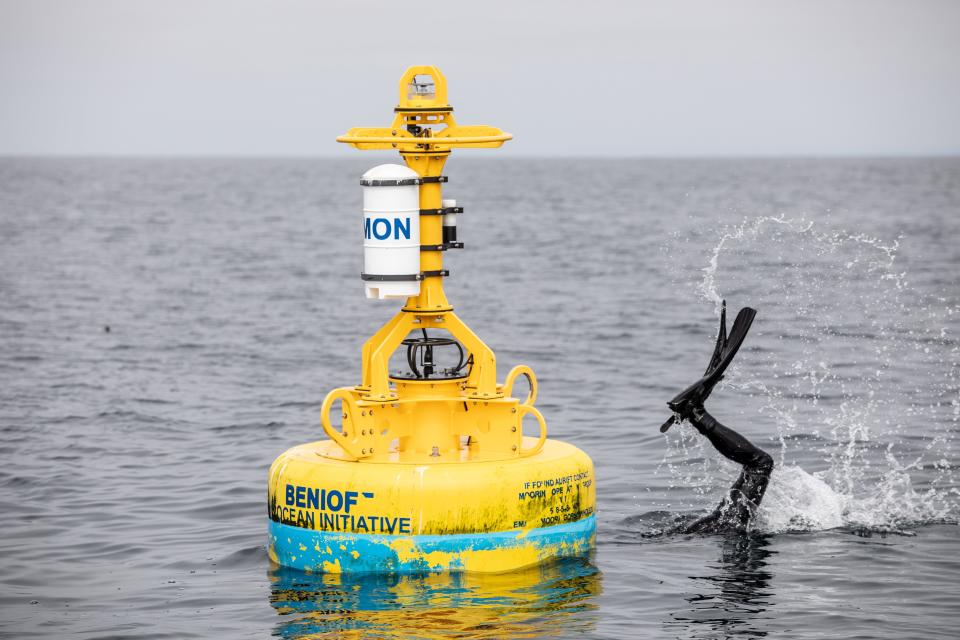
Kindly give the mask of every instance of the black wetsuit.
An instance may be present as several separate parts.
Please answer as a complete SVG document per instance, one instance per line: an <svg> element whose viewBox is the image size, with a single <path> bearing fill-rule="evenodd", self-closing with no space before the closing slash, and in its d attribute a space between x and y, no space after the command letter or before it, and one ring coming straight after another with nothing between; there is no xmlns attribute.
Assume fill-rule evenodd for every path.
<svg viewBox="0 0 960 640"><path fill-rule="evenodd" d="M711 514L673 530L687 533L716 531L746 528L763 497L774 465L771 456L736 432L720 423L704 409L704 403L721 379L742 344L757 313L753 308L745 307L739 311L729 335L726 330L726 302L722 302L720 324L714 352L703 376L667 403L674 414L659 428L663 434L673 425L689 421L723 456L743 466L740 475L724 499Z"/></svg>
<svg viewBox="0 0 960 640"><path fill-rule="evenodd" d="M774 464L771 456L735 431L721 424L702 407L696 407L687 419L725 457L743 466L741 473L730 489L728 494L712 513L680 528L683 533L711 532L734 529L745 529L760 504L766 490Z"/></svg>

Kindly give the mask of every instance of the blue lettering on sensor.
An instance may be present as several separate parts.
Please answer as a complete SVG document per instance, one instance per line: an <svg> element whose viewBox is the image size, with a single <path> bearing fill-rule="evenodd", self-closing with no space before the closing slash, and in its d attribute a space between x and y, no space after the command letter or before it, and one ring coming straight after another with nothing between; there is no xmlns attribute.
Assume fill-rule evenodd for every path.
<svg viewBox="0 0 960 640"><path fill-rule="evenodd" d="M411 240L411 218L407 217L403 219L399 218L394 218L391 220L387 218L365 218L364 223L364 238L368 240L372 238L379 240L384 240L388 239L392 236L394 240L398 240L402 237L407 240Z"/></svg>

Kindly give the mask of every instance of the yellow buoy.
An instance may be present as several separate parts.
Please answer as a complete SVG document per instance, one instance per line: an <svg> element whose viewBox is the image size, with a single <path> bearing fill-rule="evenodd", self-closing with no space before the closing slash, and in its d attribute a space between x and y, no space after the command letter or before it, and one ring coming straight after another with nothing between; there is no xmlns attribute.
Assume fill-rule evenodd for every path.
<svg viewBox="0 0 960 640"><path fill-rule="evenodd" d="M403 309L363 344L361 383L331 391L323 402L320 421L329 439L297 446L283 453L272 465L269 478L270 557L281 565L321 572L507 571L558 557L582 555L593 547L595 534L595 486L591 458L572 445L547 438L546 420L536 407L537 381L531 368L517 365L498 384L494 352L455 314L443 291L443 252L464 246L456 237L456 202L442 199L443 166L453 147L499 147L512 136L490 126L461 126L454 121L444 78L435 66L410 67L401 79L399 105L391 128L354 128L337 140L361 149L397 149L408 166L382 165L364 174L364 280L368 298L406 299ZM389 373L389 358L404 345L410 371ZM530 388L523 402L512 396L515 381L523 376ZM523 420L529 416L539 425L538 437L523 437ZM456 363L443 367L438 354L456 353Z"/></svg>

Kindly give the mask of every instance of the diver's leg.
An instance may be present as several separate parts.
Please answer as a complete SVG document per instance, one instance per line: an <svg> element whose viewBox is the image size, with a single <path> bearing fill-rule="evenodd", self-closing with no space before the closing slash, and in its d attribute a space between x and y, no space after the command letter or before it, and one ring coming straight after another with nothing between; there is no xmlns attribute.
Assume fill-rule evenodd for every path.
<svg viewBox="0 0 960 640"><path fill-rule="evenodd" d="M704 409L693 410L690 421L701 434L706 436L711 443L722 455L731 460L746 467L761 469L766 469L768 474L773 469L773 460L766 452L754 445L742 435L720 423Z"/></svg>
<svg viewBox="0 0 960 640"><path fill-rule="evenodd" d="M718 526L722 522L727 522L745 525L749 520L755 508L759 506L765 493L774 464L771 456L735 431L721 424L703 409L697 408L689 420L711 443L722 455L743 466L737 481L733 484L727 497L716 509L713 513L690 526L687 531L701 531Z"/></svg>
<svg viewBox="0 0 960 640"><path fill-rule="evenodd" d="M724 529L724 521L722 508L722 504L709 514L700 518L689 524L678 527L670 530L669 533L676 533L678 532L686 534L704 533L708 534L718 532Z"/></svg>

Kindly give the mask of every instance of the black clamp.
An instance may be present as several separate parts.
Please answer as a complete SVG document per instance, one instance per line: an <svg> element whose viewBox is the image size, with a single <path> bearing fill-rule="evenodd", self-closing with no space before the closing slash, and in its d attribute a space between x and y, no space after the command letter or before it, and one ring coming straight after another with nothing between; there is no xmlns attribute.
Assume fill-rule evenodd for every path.
<svg viewBox="0 0 960 640"><path fill-rule="evenodd" d="M378 281L387 282L410 281L418 281L423 279L424 275L420 274L383 275L380 275L361 273L361 279L365 281Z"/></svg>
<svg viewBox="0 0 960 640"><path fill-rule="evenodd" d="M361 186L380 187L409 186L416 185L438 183L445 183L449 181L447 176L429 176L427 177L392 179L369 179L361 178L360 182Z"/></svg>
<svg viewBox="0 0 960 640"><path fill-rule="evenodd" d="M362 186L373 187L384 187L407 186L412 186L421 184L422 178L386 179L369 179L361 178L360 183Z"/></svg>
<svg viewBox="0 0 960 640"><path fill-rule="evenodd" d="M445 207L447 208L427 209L420 209L420 215L435 215L458 214L463 213L463 207Z"/></svg>
<svg viewBox="0 0 960 640"><path fill-rule="evenodd" d="M447 242L442 244L432 245L420 245L420 251L445 251L449 249L464 249L464 242Z"/></svg>
<svg viewBox="0 0 960 640"><path fill-rule="evenodd" d="M361 273L361 279L365 281L396 282L401 281L419 281L429 277L445 277L449 276L449 270L444 269L440 270L426 271L416 274L388 275L380 275Z"/></svg>

